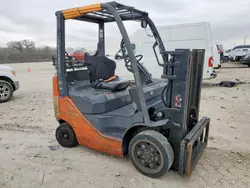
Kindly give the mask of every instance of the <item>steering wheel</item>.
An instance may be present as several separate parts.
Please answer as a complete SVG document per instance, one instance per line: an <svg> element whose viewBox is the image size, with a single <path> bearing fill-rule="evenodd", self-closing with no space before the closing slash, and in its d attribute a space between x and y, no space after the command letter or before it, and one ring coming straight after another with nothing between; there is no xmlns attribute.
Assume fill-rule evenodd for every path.
<svg viewBox="0 0 250 188"><path fill-rule="evenodd" d="M127 53L125 52L127 52L124 41L122 38L121 43L121 49L125 63L125 67L126 67L128 71L133 72L131 61ZM143 57L143 55L136 55L135 58L138 64L139 62L140 64L140 62Z"/></svg>
<svg viewBox="0 0 250 188"><path fill-rule="evenodd" d="M131 62L129 57L127 57L127 61L125 61L125 67L126 67L128 71L133 72L133 70ZM138 64L139 62L140 64L140 61L143 57L143 55L136 55L135 58Z"/></svg>

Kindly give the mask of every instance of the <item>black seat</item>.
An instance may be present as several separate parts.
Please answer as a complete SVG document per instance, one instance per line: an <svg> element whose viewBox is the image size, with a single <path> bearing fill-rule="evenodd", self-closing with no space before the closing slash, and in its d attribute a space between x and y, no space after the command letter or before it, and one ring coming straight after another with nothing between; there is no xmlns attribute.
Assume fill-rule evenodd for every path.
<svg viewBox="0 0 250 188"><path fill-rule="evenodd" d="M120 78L119 77L115 75L116 64L115 61L114 61L110 59L105 56L90 56L87 52L85 55L85 63L87 66L89 73L89 80L92 85L93 88L98 89L105 89L109 90L114 91L125 89L129 86L129 81L125 80L120 80Z"/></svg>

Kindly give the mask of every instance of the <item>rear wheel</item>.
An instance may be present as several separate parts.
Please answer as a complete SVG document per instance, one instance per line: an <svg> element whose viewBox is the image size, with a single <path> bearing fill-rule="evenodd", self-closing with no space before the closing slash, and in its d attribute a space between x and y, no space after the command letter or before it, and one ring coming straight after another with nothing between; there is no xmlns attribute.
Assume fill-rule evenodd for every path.
<svg viewBox="0 0 250 188"><path fill-rule="evenodd" d="M225 56L224 58L224 62L227 62L225 63L229 62L229 57Z"/></svg>
<svg viewBox="0 0 250 188"><path fill-rule="evenodd" d="M248 67L250 67L250 64L248 64Z"/></svg>
<svg viewBox="0 0 250 188"><path fill-rule="evenodd" d="M56 130L56 138L58 142L61 146L69 148L74 147L78 145L78 143L75 133L73 129L70 125L66 123L61 123L63 124L60 124Z"/></svg>
<svg viewBox="0 0 250 188"><path fill-rule="evenodd" d="M0 80L0 102L6 102L12 97L13 93L13 89L12 85L8 82L4 80Z"/></svg>
<svg viewBox="0 0 250 188"><path fill-rule="evenodd" d="M141 173L146 176L153 178L157 178L162 176L169 170L173 163L174 158L174 154L173 150L166 137L165 137L161 134L158 132L150 130L146 130L133 137L129 145L129 155L132 162L136 169Z"/></svg>

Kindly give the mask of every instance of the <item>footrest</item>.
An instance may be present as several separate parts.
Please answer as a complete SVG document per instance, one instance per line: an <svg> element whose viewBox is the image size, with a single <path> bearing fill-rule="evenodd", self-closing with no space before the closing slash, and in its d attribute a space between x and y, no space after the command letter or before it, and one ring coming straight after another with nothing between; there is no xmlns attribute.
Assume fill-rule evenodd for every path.
<svg viewBox="0 0 250 188"><path fill-rule="evenodd" d="M204 151L207 145L208 139L209 129L210 123L210 119L206 117L203 117L193 128L186 136L182 141L181 144L180 154L179 165L179 174L181 175L185 175L190 176L199 159L201 155Z"/></svg>

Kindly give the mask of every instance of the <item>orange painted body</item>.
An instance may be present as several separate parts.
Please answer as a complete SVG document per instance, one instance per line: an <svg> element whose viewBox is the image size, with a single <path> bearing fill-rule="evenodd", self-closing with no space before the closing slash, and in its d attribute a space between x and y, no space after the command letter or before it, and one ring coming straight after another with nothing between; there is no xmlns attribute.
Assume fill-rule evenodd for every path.
<svg viewBox="0 0 250 188"><path fill-rule="evenodd" d="M94 5L82 6L84 7L73 8L65 10L62 11L63 14L65 19L70 19L78 17L87 13L88 13L101 10L101 4L92 4Z"/></svg>
<svg viewBox="0 0 250 188"><path fill-rule="evenodd" d="M71 125L74 130L79 144L101 152L107 153L107 154L115 156L123 157L122 146L122 140L116 139L117 138L108 137L102 134L97 130L94 127L91 123L87 121L83 115L78 109L73 102L69 97L65 97L63 98L59 97L58 82L58 81L56 74L53 78L53 85L54 107L55 115L57 119L58 120L62 120L66 122L70 125Z"/></svg>

